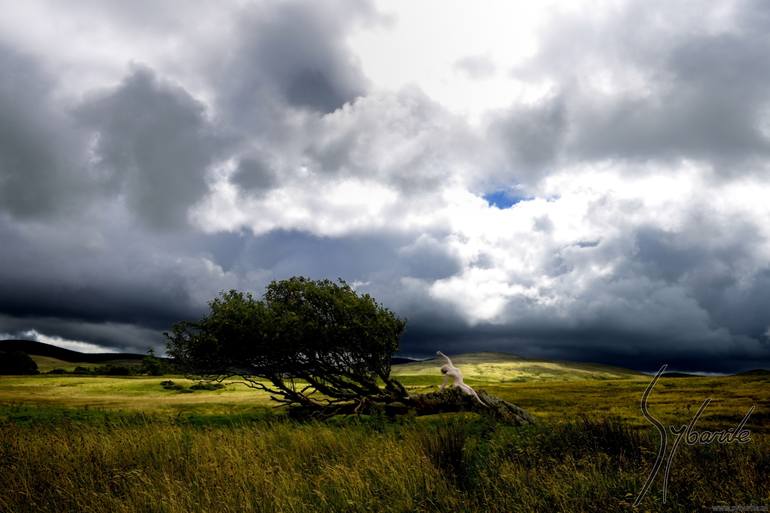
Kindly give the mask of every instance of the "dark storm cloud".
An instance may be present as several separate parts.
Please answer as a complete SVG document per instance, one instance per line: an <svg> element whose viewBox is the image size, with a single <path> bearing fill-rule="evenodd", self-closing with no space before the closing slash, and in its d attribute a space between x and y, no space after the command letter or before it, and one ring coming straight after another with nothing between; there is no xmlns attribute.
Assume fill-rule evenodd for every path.
<svg viewBox="0 0 770 513"><path fill-rule="evenodd" d="M322 7L292 2L278 5L247 6L237 17L238 45L224 53L225 75L218 84L216 99L228 107L216 125L208 108L183 87L143 65L134 65L118 85L85 93L81 101L63 102L55 97L57 82L31 57L0 46L0 63L5 71L0 78L0 208L20 218L50 218L40 226L1 217L3 249L0 253L0 312L4 313L2 332L39 331L114 347L129 347L131 335L168 329L171 323L200 316L216 291L232 287L252 289L258 294L273 274L290 271L286 265L266 270L242 257L252 237L199 236L189 230L187 213L208 191L208 175L218 159L236 158L235 184L251 190L270 188L279 182L278 166L249 145L264 145L250 133L239 132L244 127L278 125L290 109L329 112L362 93L366 84L358 66L344 46L344 33L352 20L374 16L365 3L340 2ZM152 9L130 9L104 4L94 11L116 29L126 20L139 25ZM332 262L350 250L351 256L365 246L355 242L338 250L332 242L321 245L332 254L296 264L309 274L327 275L319 264ZM148 27L173 28L174 22L166 11ZM49 217L71 206L64 217ZM295 246L287 239L285 252Z"/></svg>
<svg viewBox="0 0 770 513"><path fill-rule="evenodd" d="M93 276L85 283L59 279L54 282L36 283L31 280L5 279L0 286L0 311L15 317L55 317L92 322L131 323L152 328L165 329L178 320L190 317L190 313L195 311L183 282L178 277L162 274L157 276L147 275L139 277L141 281L135 281L135 277L107 280L100 276Z"/></svg>
<svg viewBox="0 0 770 513"><path fill-rule="evenodd" d="M214 102L230 138L237 143L234 149L238 163L231 181L249 194L260 194L278 185L293 175L299 167L309 164L303 149L318 135L314 128L321 116L335 111L365 94L369 85L359 63L347 46L346 35L354 26L381 22L385 19L366 2L341 0L320 4L293 1L277 3L251 4L243 7L235 17L227 48L216 48L204 60L204 72L211 77L216 92Z"/></svg>
<svg viewBox="0 0 770 513"><path fill-rule="evenodd" d="M583 240L548 252L535 273L528 277L509 277L507 282L528 285L543 283L538 276L548 276L550 284L544 286L556 304L518 296L508 298L504 310L491 322L467 323L461 306L439 302L423 291L411 292L412 302L401 298L399 307L411 314L402 347L406 353L429 355L438 349L456 352L475 350L505 350L528 357L604 362L641 370L655 370L664 362L677 369L699 371L737 371L770 365L770 340L768 336L767 306L770 299L770 267L761 255L768 241L762 237L761 220L748 214L731 216L728 220L702 200L691 199L677 228L664 229L658 224L627 225L614 235L607 234L600 240ZM587 268L606 268L605 275L588 278ZM600 208L615 212L615 207L605 203Z"/></svg>
<svg viewBox="0 0 770 513"><path fill-rule="evenodd" d="M207 168L217 157L222 142L206 117L205 107L182 88L159 79L150 69L136 66L118 87L89 97L79 110L78 114L83 123L96 131L95 155L97 159L95 166L108 174L109 180L125 198L132 211L151 228L179 227L187 223L187 210L198 201L207 190L206 175Z"/></svg>
<svg viewBox="0 0 770 513"><path fill-rule="evenodd" d="M639 212L645 197L619 204L598 199L579 222L594 223L597 232L564 244L552 242L566 230L556 201L532 218L532 236L510 241L503 232L465 229L453 202L464 208L487 192L521 184L535 188L538 181L573 165L610 162L625 176L688 160L707 163L726 181L766 167L770 68L767 8L762 4L738 4L731 30L708 30L689 21L692 8L668 3L629 3L593 20L575 14L549 22L537 55L513 74L523 82L554 84L539 100L489 114L486 133L478 132L414 86L397 92L373 91L346 42L352 29L381 19L366 2L291 2L220 4L91 2L75 5L77 22L138 35L147 46L179 48L145 66L135 65L111 86L85 91L77 102L67 98L51 70L67 65L0 46L0 333L39 332L121 349L163 346L160 333L177 320L198 318L218 291L235 287L261 294L269 281L294 275L347 280L410 320L401 349L413 353L507 350L526 356L600 361L653 371L662 362L692 370L732 370L770 364L766 314L770 299L770 277L756 216L722 219L705 205L683 197L684 220L676 227ZM247 218L274 215L258 201L279 189L291 210L294 193L305 199L306 188L353 181L380 186L399 197L383 224L330 238L293 230L269 218L273 231L257 236L235 222L234 233L203 233L187 216L213 192L221 165L237 193L229 206ZM493 286L528 287L545 299L507 294L499 317L469 321L467 298L490 283L470 280L449 299L430 287L465 273L488 272ZM183 31L217 12L222 29L209 47ZM480 80L496 72L490 61L473 56L458 61L455 69ZM523 199L505 212L523 216L538 200ZM441 200L448 183L468 194ZM509 270L517 254L531 271ZM610 76L609 93L600 78ZM212 216L229 216L226 207ZM253 212L242 206L254 199ZM318 218L338 219L320 211Z"/></svg>
<svg viewBox="0 0 770 513"><path fill-rule="evenodd" d="M193 294L193 276L203 270L188 259L183 260L166 247L113 218L82 228L64 224L47 227L1 223L0 230L4 246L0 256L0 312L16 317L46 317L67 319L80 322L99 322L132 323L145 327L164 328L177 321L203 311L202 301ZM67 234L62 236L52 233L59 230Z"/></svg>
<svg viewBox="0 0 770 513"><path fill-rule="evenodd" d="M411 244L403 247L399 250L399 259L404 265L403 275L409 277L434 280L447 278L462 271L462 266L458 258L449 252L445 244L431 237L423 235Z"/></svg>
<svg viewBox="0 0 770 513"><path fill-rule="evenodd" d="M269 189L278 184L278 173L269 162L258 157L245 157L241 159L235 172L231 177L231 181L243 189L250 191Z"/></svg>
<svg viewBox="0 0 770 513"><path fill-rule="evenodd" d="M57 104L53 97L56 84L55 78L46 73L35 57L17 52L0 43L0 115L0 208L20 218L41 218L76 209L83 193L92 185L79 173L80 159L84 156L84 140L67 115L66 107Z"/></svg>
<svg viewBox="0 0 770 513"><path fill-rule="evenodd" d="M235 288L261 295L269 281L296 275L333 279L342 278L350 282L397 283L400 276L408 275L428 279L441 278L457 269L457 262L437 242L429 240L413 243L405 236L379 234L340 238L317 237L301 232L274 231L258 238L247 233L237 234L197 235L186 232L157 234L147 233L127 219L121 221L111 214L100 222L78 227L65 224L35 227L6 222L0 224L0 237L5 243L0 256L0 310L5 316L0 333L13 333L34 329L46 334L97 343L105 347L118 348L131 346L129 334L137 331L160 333L182 319L196 319L205 313L206 303L220 291ZM119 326L135 327L111 341L106 334L119 332ZM133 347L141 346L142 341L134 341Z"/></svg>
<svg viewBox="0 0 770 513"><path fill-rule="evenodd" d="M427 279L440 279L454 274L460 267L455 257L449 253L446 247L431 239L419 239L413 243L407 236L382 233L334 238L313 236L307 233L277 230L263 236L247 238L234 265L244 274L251 269L269 269L272 276L278 279L298 274L320 279L326 277L331 279L342 278L350 282L386 281L404 276Z"/></svg>
<svg viewBox="0 0 770 513"><path fill-rule="evenodd" d="M358 65L346 47L344 37L350 25L358 20L368 20L376 16L367 3L343 1L320 4L292 2L247 6L240 14L235 30L234 47L228 51L224 60L212 64L218 75L218 89L220 101L228 115L238 126L266 128L285 117L284 106L326 113L331 112L365 92L367 83Z"/></svg>
<svg viewBox="0 0 770 513"><path fill-rule="evenodd" d="M685 233L673 233L650 227L640 229L635 236L639 250L634 269L627 270L655 279L682 286L708 314L714 325L729 329L732 334L760 339L768 329L767 308L770 301L770 266L763 262L758 265L752 253L757 248L745 242L757 233L757 227L741 219L736 219L728 226L720 227L714 223L698 222L698 230Z"/></svg>
<svg viewBox="0 0 770 513"><path fill-rule="evenodd" d="M0 200L0 225L0 310L4 318L0 331L9 333L34 329L66 337L72 335L113 347L141 347L143 341L135 336L153 329L167 329L171 323L203 311L200 299L191 297L189 274L196 272L178 264L179 256L158 258L156 245L115 216L118 197L125 197L135 214L154 227L182 221L187 208L205 191L203 172L215 149L201 106L182 90L163 83L147 69L138 69L115 90L89 96L80 106L57 95L59 83L47 72L37 57L0 46L0 64L4 70L0 77ZM88 154L89 141L95 140L94 153ZM98 128L96 140L89 128ZM72 328L90 326L89 330Z"/></svg>
<svg viewBox="0 0 770 513"><path fill-rule="evenodd" d="M235 266L243 273L250 269L269 269L274 276L283 278L296 274L319 278L327 277L331 279L343 278L348 281L364 280L369 273L388 266L394 254L393 240L380 236L366 236L341 238L319 237L303 232L276 230L262 236L247 238Z"/></svg>
<svg viewBox="0 0 770 513"><path fill-rule="evenodd" d="M16 317L0 314L0 333L15 338L30 339L29 331L33 330L43 334L52 334L63 339L94 344L109 351L145 353L148 348L153 348L158 354L162 354L165 349L165 339L161 331L154 329L150 329L134 324L124 324L100 321L91 323L63 318L49 317ZM76 345L73 349L80 350Z"/></svg>
<svg viewBox="0 0 770 513"><path fill-rule="evenodd" d="M558 158L567 135L568 123L565 104L561 97L549 98L531 106L515 107L504 113L496 116L491 127L491 132L498 138L497 142L506 152L515 175L521 182L530 183L533 178L540 178L550 170L546 167Z"/></svg>
<svg viewBox="0 0 770 513"><path fill-rule="evenodd" d="M528 183L544 175L539 166L560 155L562 163L609 160L668 161L691 159L711 163L720 177L753 172L770 151L767 129L770 94L766 86L770 73L770 41L763 15L767 7L738 2L732 28L721 31L698 28L687 32L679 30L691 9L677 4L628 2L606 19L572 15L550 22L539 52L529 63L515 68L511 74L518 79L552 81L558 93L530 108L514 108L496 121L502 133L509 136L511 165L522 181ZM607 78L614 83L607 92L600 83ZM667 25L659 23L660 12L671 20Z"/></svg>
<svg viewBox="0 0 770 513"><path fill-rule="evenodd" d="M516 78L553 81L555 92L539 102L492 116L492 133L503 141L511 173L521 184L532 185L558 167L583 162L616 162L621 172L642 172L643 167L622 165L628 161L670 163L686 159L708 163L720 179L760 176L766 167L770 68L767 6L738 2L729 30L677 30L689 10L672 4L631 3L601 21L577 15L550 24L538 57L513 71ZM507 347L520 354L602 361L651 371L664 362L688 370L743 369L770 365L767 315L769 269L761 255L765 241L757 236L763 232L757 218L723 218L706 203L692 203L682 225L674 230L661 228L657 222L632 228L616 241L607 237L590 249L594 264L612 266L611 279L595 281L569 308L550 311L539 306L509 302L503 324L493 327L481 325L456 330L459 348L475 332L480 347ZM550 259L563 273L544 273L566 279L585 271L569 253L559 252ZM630 88L607 93L600 87L599 71ZM418 348L421 340L440 340L426 322L410 345ZM668 25L658 23L660 11L667 12ZM565 287L561 294L568 298L573 292Z"/></svg>
<svg viewBox="0 0 770 513"><path fill-rule="evenodd" d="M436 310L428 314L411 315L401 342L401 352L417 356L432 356L437 349L450 353L461 353L470 351L503 351L534 359L568 360L603 363L643 371L655 371L666 362L671 369L687 371L728 372L770 367L770 340L765 336L758 339L725 335L721 338L686 332L687 323L683 322L679 331L640 330L639 325L623 326L597 319L580 323L566 322L554 312L540 316L532 312L526 322L503 324L480 323L469 326L447 310ZM648 317L649 326L654 327L656 319ZM618 312L607 309L603 314L614 315Z"/></svg>

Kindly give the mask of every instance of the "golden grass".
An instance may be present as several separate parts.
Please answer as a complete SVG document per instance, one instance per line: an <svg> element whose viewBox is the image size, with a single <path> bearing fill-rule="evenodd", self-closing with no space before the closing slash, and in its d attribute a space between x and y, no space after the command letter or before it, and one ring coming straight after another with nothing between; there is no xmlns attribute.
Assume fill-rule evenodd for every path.
<svg viewBox="0 0 770 513"><path fill-rule="evenodd" d="M0 404L44 405L71 408L89 407L100 409L175 415L181 412L216 413L239 412L274 406L267 394L248 388L239 379L225 380L227 386L222 390L187 393L165 390L159 384L169 378L188 388L194 381L178 376L149 377L145 376L121 377L58 375L40 375L19 377L0 376ZM598 416L617 416L638 427L650 427L640 413L640 398L651 377L647 376L634 376L622 379L537 380L515 383L484 383L475 385L524 408L537 418L544 421L556 421L581 415ZM757 431L770 431L770 380L766 377L718 377L672 378L663 376L648 400L652 412L671 423L684 423L690 419L705 398L713 399L698 425L719 428L739 420L752 405L756 407L748 426ZM403 375L399 377L413 394L436 390L442 379L438 376Z"/></svg>
<svg viewBox="0 0 770 513"><path fill-rule="evenodd" d="M272 405L268 396L245 386L242 381L234 379L225 381L226 387L220 390L189 393L165 390L159 383L170 378L176 383L188 387L197 381L177 376L150 377L146 376L117 377L60 375L40 375L36 376L12 377L6 376L0 377L0 404L35 404L68 407L89 407L105 409L175 414L192 408L214 412L218 412L247 407L263 407Z"/></svg>
<svg viewBox="0 0 770 513"><path fill-rule="evenodd" d="M524 359L504 353L482 353L463 354L452 358L453 363L461 370L467 382L472 384L501 383L523 383L535 381L577 381L601 379L644 378L643 374L626 369L598 364L574 362L537 360ZM417 382L422 378L437 379L440 366L444 364L443 357L429 360L393 366L392 375L398 378L405 378Z"/></svg>
<svg viewBox="0 0 770 513"><path fill-rule="evenodd" d="M649 409L655 416L671 424L681 424L689 421L706 398L712 399L697 425L716 429L731 427L744 416L750 407L756 406L748 424L755 431L770 432L770 381L766 378L752 378L739 376L678 378L662 376L649 398ZM485 390L520 406L543 421L557 421L582 415L606 417L617 416L633 426L651 427L641 414L640 399L651 377L629 379L582 381L555 381L539 383L524 383L484 386Z"/></svg>
<svg viewBox="0 0 770 513"><path fill-rule="evenodd" d="M0 512L210 512L467 511L514 512L546 511L581 512L632 511L631 502L649 472L656 441L651 437L637 434L615 421L584 421L527 428L508 428L468 415L395 423L367 420L320 424L302 424L273 420L230 426L205 425L198 427L149 418L126 423L118 419L80 422L60 421L55 424L0 422ZM758 436L749 446L686 448L680 452L672 473L668 504L662 508L660 487L654 487L640 511L695 511L719 504L769 504L770 440Z"/></svg>
<svg viewBox="0 0 770 513"><path fill-rule="evenodd" d="M228 380L225 389L183 393L162 388L161 382L170 379L187 388L195 382L180 376L122 377L59 375L0 377L0 512L306 512L372 511L381 512L442 511L536 512L701 511L717 506L770 506L770 379L764 376L661 378L649 400L650 410L668 426L688 423L704 399L712 399L696 429L732 429L752 405L755 409L748 424L753 440L747 445L682 446L672 466L668 502L662 505L661 475L638 510L631 506L654 461L659 441L655 431L640 413L640 398L651 377L600 365L522 360L505 355L475 354L456 359L470 383L527 409L539 422L536 426L515 428L492 423L473 414L391 419L366 417L333 419L326 423L292 423L282 415L265 414L273 404L267 395L248 388L238 380ZM396 366L393 373L414 393L435 390L441 381L436 361Z"/></svg>
<svg viewBox="0 0 770 513"><path fill-rule="evenodd" d="M77 367L90 368L88 369L106 365L137 367L141 365L141 360L129 359L118 359L105 361L100 363L82 362L70 362L47 356L35 355L30 355L37 365L40 372L43 373L48 372L54 369L62 369L71 372Z"/></svg>
<svg viewBox="0 0 770 513"><path fill-rule="evenodd" d="M527 409L539 421L536 427L514 428L493 424L472 414L389 420L376 418L342 418L325 423L296 424L278 415L262 415L271 404L267 396L231 379L224 390L183 393L162 389L160 382L169 379L188 387L194 382L180 377L100 377L65 375L42 375L22 377L0 377L0 512L84 511L144 512L459 511L552 511L575 512L635 511L630 507L653 462L659 439L640 412L638 403L650 377L633 375L617 379L533 379L512 383L487 382L478 386ZM664 508L658 483L639 511L691 511L707 509L714 505L770 504L770 379L762 377L661 378L650 398L650 410L669 425L687 423L705 398L713 399L697 428L733 428L751 405L757 407L748 425L754 437L749 445L682 447L672 469L669 501ZM413 393L435 389L440 382L439 374L401 375Z"/></svg>
<svg viewBox="0 0 770 513"><path fill-rule="evenodd" d="M43 434L23 428L5 425L1 432L5 443L2 458L10 465L0 475L0 483L5 491L0 502L0 511L96 511L129 512L147 511L192 512L306 511L379 510L389 497L397 497L400 511L416 511L425 500L447 493L448 486L417 450L405 450L402 440L360 429L343 430L321 425L279 425L203 430L172 426L125 426L108 429L84 425L75 432L65 427L50 428Z"/></svg>

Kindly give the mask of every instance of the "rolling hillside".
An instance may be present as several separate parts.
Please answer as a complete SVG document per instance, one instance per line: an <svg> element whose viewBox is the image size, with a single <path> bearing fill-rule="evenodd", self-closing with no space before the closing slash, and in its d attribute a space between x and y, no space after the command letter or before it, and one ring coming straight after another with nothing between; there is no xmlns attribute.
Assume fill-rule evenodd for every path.
<svg viewBox="0 0 770 513"><path fill-rule="evenodd" d="M536 380L582 380L645 377L642 373L628 369L598 364L563 361L538 360L528 359L509 353L480 352L455 355L449 355L455 365L460 368L466 380L470 382L489 383L512 383ZM425 361L393 365L392 375L416 383L428 380L432 382L441 382L441 375L439 369L445 362L443 358L433 358Z"/></svg>
<svg viewBox="0 0 770 513"><path fill-rule="evenodd" d="M57 368L72 371L76 366L89 367L108 364L120 366L140 365L145 355L133 353L83 353L40 342L25 340L0 340L0 352L20 351L29 355L37 363L39 371L44 372Z"/></svg>
<svg viewBox="0 0 770 513"><path fill-rule="evenodd" d="M541 381L566 381L599 380L626 378L648 378L645 374L628 369L599 364L578 362L529 359L514 354L493 352L477 352L450 356L453 361L460 368L467 382L483 384ZM122 366L139 365L145 355L133 353L82 353L39 342L24 340L1 340L0 351L24 351L36 361L41 373L56 368L71 370L77 366L90 367L109 364ZM392 375L410 385L439 384L442 379L439 369L444 362L443 357L417 361L406 358L393 357Z"/></svg>

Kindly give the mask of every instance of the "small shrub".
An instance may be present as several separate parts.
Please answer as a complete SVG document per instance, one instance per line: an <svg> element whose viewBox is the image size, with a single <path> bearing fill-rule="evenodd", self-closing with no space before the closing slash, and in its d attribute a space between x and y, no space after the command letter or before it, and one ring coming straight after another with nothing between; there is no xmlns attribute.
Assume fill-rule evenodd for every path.
<svg viewBox="0 0 770 513"><path fill-rule="evenodd" d="M107 365L104 374L111 376L126 376L131 375L131 369L125 366L117 366Z"/></svg>
<svg viewBox="0 0 770 513"><path fill-rule="evenodd" d="M183 386L178 384L171 380L165 380L160 383L160 384L164 389L169 390L173 390L180 391L184 389L184 387Z"/></svg>
<svg viewBox="0 0 770 513"><path fill-rule="evenodd" d="M156 357L154 351L150 349L147 356L144 357L142 363L140 370L141 374L147 374L153 376L159 376L164 374L167 370L165 363L160 359Z"/></svg>
<svg viewBox="0 0 770 513"><path fill-rule="evenodd" d="M220 383L206 382L199 382L189 387L192 390L217 390L221 389L226 386Z"/></svg>
<svg viewBox="0 0 770 513"><path fill-rule="evenodd" d="M416 436L419 445L430 462L450 480L463 487L467 480L469 467L465 452L466 445L470 437L469 428L462 422L452 420L437 426L433 429L426 429L417 431Z"/></svg>

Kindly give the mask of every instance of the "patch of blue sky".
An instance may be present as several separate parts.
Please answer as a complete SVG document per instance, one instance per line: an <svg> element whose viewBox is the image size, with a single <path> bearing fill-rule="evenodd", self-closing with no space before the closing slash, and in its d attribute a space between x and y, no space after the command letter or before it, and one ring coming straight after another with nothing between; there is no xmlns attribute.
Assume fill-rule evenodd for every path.
<svg viewBox="0 0 770 513"><path fill-rule="evenodd" d="M501 209L506 209L510 208L516 204L533 198L526 197L517 195L511 191L502 189L503 190L497 190L483 195L483 198L487 201L489 205Z"/></svg>

